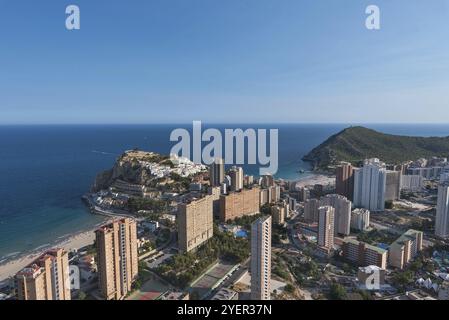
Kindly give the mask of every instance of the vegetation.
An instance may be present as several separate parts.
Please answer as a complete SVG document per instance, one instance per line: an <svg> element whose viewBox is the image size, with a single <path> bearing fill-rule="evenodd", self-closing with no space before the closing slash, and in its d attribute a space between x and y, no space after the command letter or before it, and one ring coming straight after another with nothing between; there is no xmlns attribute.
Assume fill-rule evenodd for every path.
<svg viewBox="0 0 449 320"><path fill-rule="evenodd" d="M141 210L150 211L148 212L157 213L161 213L165 211L167 205L166 201L155 199L149 199L145 198L133 197L128 200L128 206L129 210L136 213Z"/></svg>
<svg viewBox="0 0 449 320"><path fill-rule="evenodd" d="M175 285L181 288L187 287L190 283L204 272L209 267L219 259L223 259L231 262L238 263L248 258L250 251L250 245L248 239L236 238L232 235L224 232L220 232L216 226L214 226L214 237L212 238L195 252L191 252L175 255L165 263L159 266L155 271L170 282Z"/></svg>
<svg viewBox="0 0 449 320"><path fill-rule="evenodd" d="M360 241L373 245L377 245L379 243L386 243L388 244L394 241L398 236L394 234L388 232L384 230L377 230L375 229L368 232L362 232L357 235L357 240Z"/></svg>
<svg viewBox="0 0 449 320"><path fill-rule="evenodd" d="M290 264L290 269L299 285L312 285L312 282L317 281L321 277L321 273L318 266L316 262L312 260L309 261L296 263L294 264Z"/></svg>
<svg viewBox="0 0 449 320"><path fill-rule="evenodd" d="M251 224L256 220L262 216L259 214L256 215L246 216L239 217L234 219L235 220L229 221L233 224L241 226L248 230L252 229L251 228Z"/></svg>
<svg viewBox="0 0 449 320"><path fill-rule="evenodd" d="M413 283L414 275L413 271L409 270L405 271L398 271L392 278L392 282L395 287L402 291L405 291L407 287L408 286Z"/></svg>
<svg viewBox="0 0 449 320"><path fill-rule="evenodd" d="M397 164L407 160L433 156L443 156L447 157L449 154L449 137L414 137L393 135L381 133L361 126L347 128L340 132L332 136L305 156L303 159L314 163L316 168L325 169L342 161L357 163L364 159L374 157L379 158L388 163Z"/></svg>
<svg viewBox="0 0 449 320"><path fill-rule="evenodd" d="M328 295L330 300L345 300L347 297L347 292L345 288L341 285L337 283L332 283L330 286L329 294Z"/></svg>

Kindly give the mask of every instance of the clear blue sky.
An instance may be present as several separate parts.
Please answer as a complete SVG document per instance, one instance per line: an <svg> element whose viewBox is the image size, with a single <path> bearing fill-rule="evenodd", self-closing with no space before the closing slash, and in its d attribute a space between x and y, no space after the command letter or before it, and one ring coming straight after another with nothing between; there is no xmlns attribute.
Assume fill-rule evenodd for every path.
<svg viewBox="0 0 449 320"><path fill-rule="evenodd" d="M449 122L449 0L339 0L110 0L46 0L42 1L0 0L0 123L123 123L188 122L195 120L212 122ZM65 6L76 3L81 8L81 31L65 30ZM365 7L374 3L381 8L381 31L370 31L365 28Z"/></svg>

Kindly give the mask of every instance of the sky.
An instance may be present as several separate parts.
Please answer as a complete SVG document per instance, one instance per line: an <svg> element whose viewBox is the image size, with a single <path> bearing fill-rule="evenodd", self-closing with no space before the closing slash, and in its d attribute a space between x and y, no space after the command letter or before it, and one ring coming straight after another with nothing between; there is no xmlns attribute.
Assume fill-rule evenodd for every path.
<svg viewBox="0 0 449 320"><path fill-rule="evenodd" d="M188 123L194 120L223 123L292 122L373 123L377 122L412 123L449 122L449 0L393 0L156 0L44 0L0 0L0 124ZM81 16L81 29L69 31L65 27L66 7L72 4L79 5ZM381 30L369 30L365 27L366 7L372 3L380 8Z"/></svg>

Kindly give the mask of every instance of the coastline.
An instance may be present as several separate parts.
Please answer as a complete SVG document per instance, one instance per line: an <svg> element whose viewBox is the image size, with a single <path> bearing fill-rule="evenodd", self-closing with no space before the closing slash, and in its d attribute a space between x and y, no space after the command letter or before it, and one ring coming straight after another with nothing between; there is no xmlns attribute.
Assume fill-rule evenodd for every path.
<svg viewBox="0 0 449 320"><path fill-rule="evenodd" d="M19 257L15 257L10 260L6 258L4 263L0 264L0 282L9 278L28 265L50 248L62 248L68 251L79 249L94 243L95 235L95 230L103 224L107 223L114 219L109 219L104 222L99 224L92 228L67 236L55 241L54 243L41 246L28 253L22 253Z"/></svg>
<svg viewBox="0 0 449 320"><path fill-rule="evenodd" d="M0 263L0 282L12 276L32 262L47 250L54 247L62 248L69 251L81 248L94 243L95 235L95 230L102 225L110 222L122 215L115 212L115 213L98 210L90 201L86 201L86 204L89 208L92 214L98 214L107 217L105 221L96 225L92 228L87 229L74 234L70 234L64 237L57 239L53 243L38 247L30 252L23 253L18 256L9 257L4 257L4 262ZM335 178L324 174L311 172L310 175L294 180L293 181L300 187L317 184L321 184L326 185L330 183L335 183Z"/></svg>

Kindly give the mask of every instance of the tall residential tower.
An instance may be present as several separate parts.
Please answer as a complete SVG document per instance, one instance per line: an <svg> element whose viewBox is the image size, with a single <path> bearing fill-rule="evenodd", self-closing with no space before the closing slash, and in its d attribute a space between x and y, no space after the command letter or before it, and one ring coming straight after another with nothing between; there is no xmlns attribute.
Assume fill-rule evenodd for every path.
<svg viewBox="0 0 449 320"><path fill-rule="evenodd" d="M138 259L136 222L129 218L124 218L113 222L100 228L96 232L96 239L98 267L99 289L104 298L108 300L122 300L130 290L133 282L137 278L138 272Z"/></svg>
<svg viewBox="0 0 449 320"><path fill-rule="evenodd" d="M251 227L251 300L270 300L271 282L271 228L272 220L271 216L266 216L260 218L253 223Z"/></svg>

